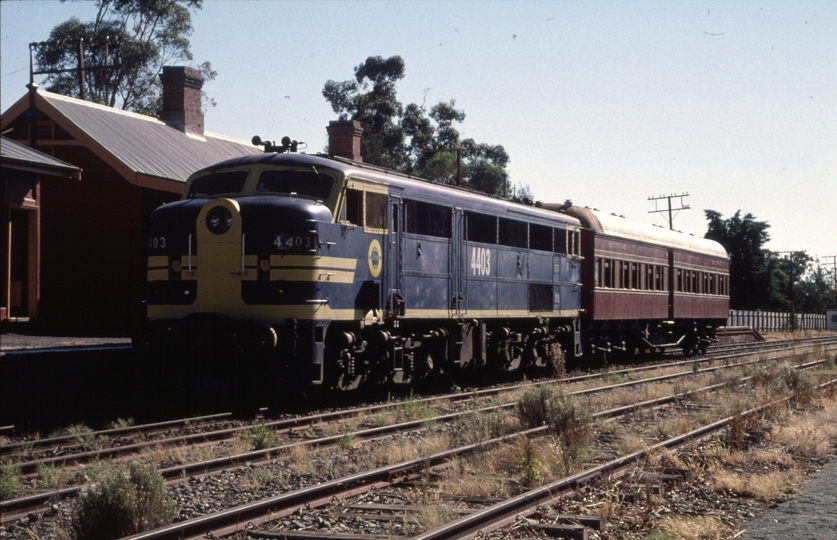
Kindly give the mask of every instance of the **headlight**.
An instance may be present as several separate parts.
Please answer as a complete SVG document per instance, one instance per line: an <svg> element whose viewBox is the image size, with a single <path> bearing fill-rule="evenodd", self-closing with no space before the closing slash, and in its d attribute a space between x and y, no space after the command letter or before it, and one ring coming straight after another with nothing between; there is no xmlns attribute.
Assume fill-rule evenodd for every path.
<svg viewBox="0 0 837 540"><path fill-rule="evenodd" d="M233 217L230 211L225 206L216 206L207 213L206 224L208 230L214 234L220 235L226 233L232 227L233 221Z"/></svg>

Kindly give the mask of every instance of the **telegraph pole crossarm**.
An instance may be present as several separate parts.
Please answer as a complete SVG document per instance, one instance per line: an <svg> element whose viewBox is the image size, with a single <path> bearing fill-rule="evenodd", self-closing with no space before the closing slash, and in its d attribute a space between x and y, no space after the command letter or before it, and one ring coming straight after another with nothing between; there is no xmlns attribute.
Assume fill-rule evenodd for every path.
<svg viewBox="0 0 837 540"><path fill-rule="evenodd" d="M691 208L689 204L684 203L683 198L689 196L689 193L680 193L682 194L660 195L662 196L653 197L649 196L647 200L655 202L655 210L649 211L649 213L659 213L668 212L669 229L673 231L673 219L674 217L673 212L678 212L681 210L686 210ZM661 209L657 207L657 202L664 199L667 199L667 209ZM672 198L680 198L680 204L679 208L672 208Z"/></svg>

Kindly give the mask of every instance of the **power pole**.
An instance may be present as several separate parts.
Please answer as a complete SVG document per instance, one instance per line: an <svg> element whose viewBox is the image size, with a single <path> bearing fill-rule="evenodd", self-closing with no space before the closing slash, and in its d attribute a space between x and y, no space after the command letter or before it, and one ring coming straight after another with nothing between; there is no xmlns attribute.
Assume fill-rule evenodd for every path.
<svg viewBox="0 0 837 540"><path fill-rule="evenodd" d="M86 101L86 71L101 69L110 69L122 66L120 57L115 64L110 64L109 45L119 46L119 37L106 36L103 38L80 38L73 40L63 40L44 42L33 42L29 44L30 52L30 84L34 84L34 75L54 74L70 72L76 72L79 86L79 98ZM77 66L74 68L34 71L33 54L34 49L75 49ZM105 66L85 66L84 51L85 43L92 46L105 45Z"/></svg>
<svg viewBox="0 0 837 540"><path fill-rule="evenodd" d="M837 307L837 255L830 256L825 256L821 258L826 260L826 264L828 261L827 259L831 259L833 266L833 273L835 293L835 307Z"/></svg>
<svg viewBox="0 0 837 540"><path fill-rule="evenodd" d="M658 208L657 202L664 199L667 199L667 209L669 225L670 230L673 230L673 212L678 212L681 210L691 209L689 205L683 202L683 198L689 196L688 192L680 194L664 195L653 197L649 196L647 200L655 202L655 210L649 211L649 213L661 213L666 212L665 208L662 209ZM680 198L680 208L672 208L672 198Z"/></svg>
<svg viewBox="0 0 837 540"><path fill-rule="evenodd" d="M791 331L796 331L797 323L795 315L794 294L794 268L793 255L797 253L801 253L805 250L794 250L792 251L783 251L771 252L777 255L788 255L788 259L790 268L789 292L791 316Z"/></svg>

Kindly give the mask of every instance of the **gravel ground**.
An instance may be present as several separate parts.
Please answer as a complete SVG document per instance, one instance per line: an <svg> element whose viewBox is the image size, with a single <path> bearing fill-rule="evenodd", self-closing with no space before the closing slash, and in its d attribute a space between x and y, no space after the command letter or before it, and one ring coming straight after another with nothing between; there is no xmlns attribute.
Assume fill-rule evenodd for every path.
<svg viewBox="0 0 837 540"><path fill-rule="evenodd" d="M837 462L833 462L819 471L816 477L808 483L799 495L765 514L743 524L742 528L747 531L738 536L738 540L772 540L776 539L791 540L837 540Z"/></svg>

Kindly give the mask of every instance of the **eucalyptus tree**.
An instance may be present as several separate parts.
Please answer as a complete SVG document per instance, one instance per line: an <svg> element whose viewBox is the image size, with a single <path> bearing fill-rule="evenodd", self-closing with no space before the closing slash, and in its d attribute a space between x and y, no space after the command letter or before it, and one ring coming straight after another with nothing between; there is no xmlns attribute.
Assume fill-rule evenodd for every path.
<svg viewBox="0 0 837 540"><path fill-rule="evenodd" d="M161 107L161 84L159 76L164 65L193 61L188 37L193 33L191 11L202 8L202 0L95 0L97 11L94 20L85 22L74 17L55 26L51 31L48 39L35 50L38 71L67 71L49 74L45 82L49 91L80 98L81 89L77 75L79 40L83 40L83 60L86 67L84 81L86 89L85 98L93 102L149 115L157 115ZM206 80L212 80L217 75L208 61L197 66Z"/></svg>

